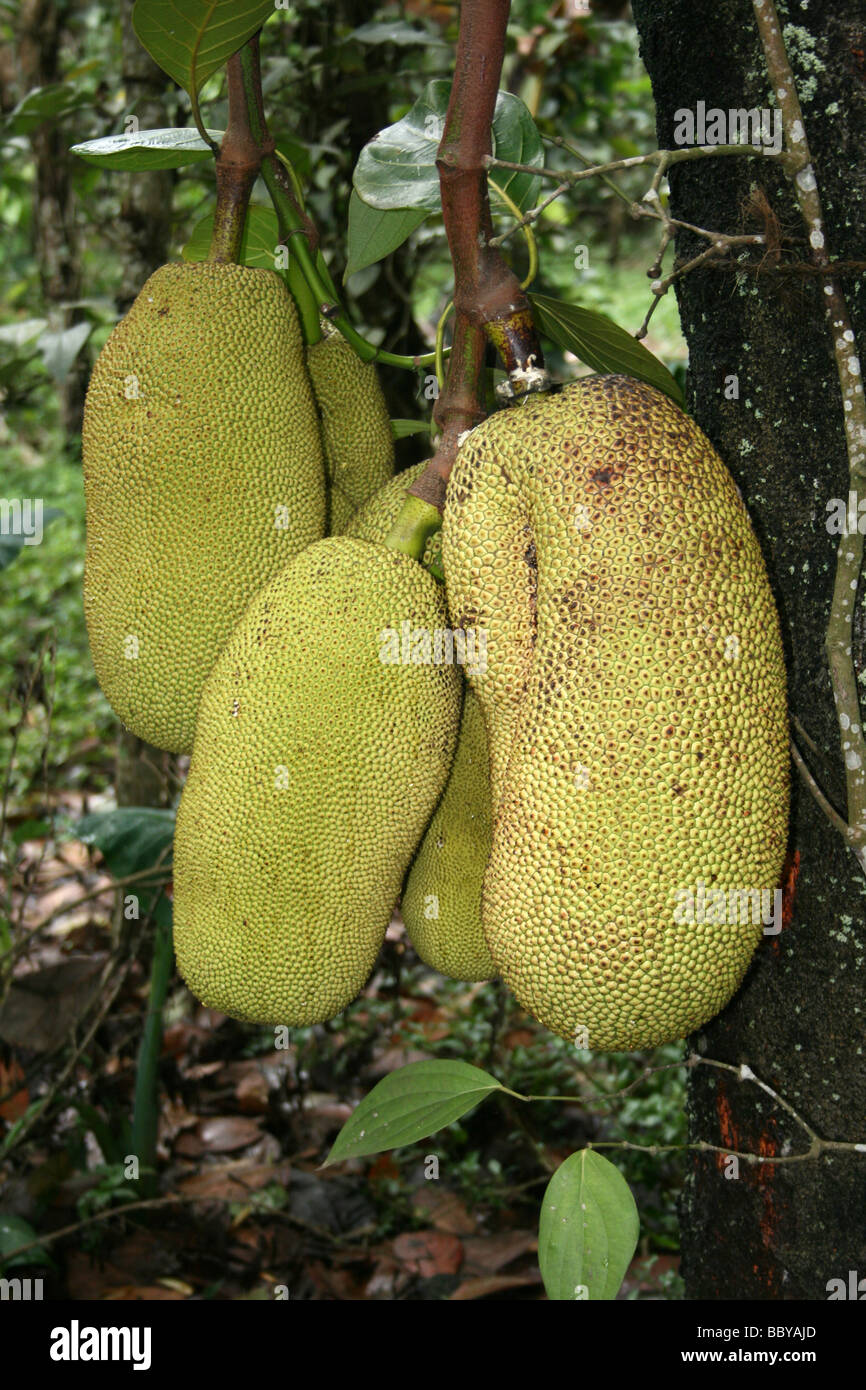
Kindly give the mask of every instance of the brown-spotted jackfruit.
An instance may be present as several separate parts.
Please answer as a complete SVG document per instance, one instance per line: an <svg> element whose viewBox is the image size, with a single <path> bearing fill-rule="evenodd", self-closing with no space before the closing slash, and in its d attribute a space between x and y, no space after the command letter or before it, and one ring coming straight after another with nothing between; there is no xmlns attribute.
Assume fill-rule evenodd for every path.
<svg viewBox="0 0 866 1390"><path fill-rule="evenodd" d="M481 921L481 889L492 836L492 820L486 733L476 694L466 685L457 748L446 786L410 868L401 898L401 913L410 939L422 961L446 976L465 981L490 979L495 972L483 935ZM406 490L426 468L426 460L397 475L366 502L349 523L347 534L383 543L405 500ZM439 536L439 531L428 541L424 558L427 563Z"/></svg>
<svg viewBox="0 0 866 1390"><path fill-rule="evenodd" d="M317 413L305 367L303 342L295 306L280 277L269 270L203 262L165 265L150 277L124 319L115 327L96 361L86 400L83 435L86 535L84 604L94 668L104 693L125 726L150 743L173 752L189 752L202 683L250 598L300 550L325 534L325 479Z"/></svg>
<svg viewBox="0 0 866 1390"><path fill-rule="evenodd" d="M471 678L484 710L501 785L483 897L483 929L496 967L520 1004L551 1030L590 1049L642 1049L683 1037L722 1009L738 987L762 933L762 919L779 879L786 843L789 769L785 677L778 621L759 547L735 484L702 432L667 397L631 378L607 375L573 383L557 394L533 397L483 422L462 444L447 492L442 548L453 623L475 622L488 631L487 672Z"/></svg>
<svg viewBox="0 0 866 1390"><path fill-rule="evenodd" d="M394 446L388 411L374 363L361 361L351 346L338 331L332 330L318 342L307 348L307 363L320 416L327 475L329 504L328 535L343 534L356 511L392 477L394 470Z"/></svg>
<svg viewBox="0 0 866 1390"><path fill-rule="evenodd" d="M383 546L339 536L310 545L255 597L219 657L204 687L190 769L178 811L174 855L174 935L178 966L191 991L204 1003L244 1020L306 1027L342 1011L363 988L380 949L405 872L445 783L452 760L460 714L460 683L454 666L434 663L435 633L448 627L443 590L418 563Z"/></svg>

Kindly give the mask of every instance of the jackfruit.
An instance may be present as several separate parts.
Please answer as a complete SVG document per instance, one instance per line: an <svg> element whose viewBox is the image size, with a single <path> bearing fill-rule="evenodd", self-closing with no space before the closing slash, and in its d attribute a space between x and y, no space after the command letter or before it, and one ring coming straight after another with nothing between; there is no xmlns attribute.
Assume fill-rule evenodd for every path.
<svg viewBox="0 0 866 1390"><path fill-rule="evenodd" d="M408 934L421 960L442 974L461 981L488 980L497 973L483 934L481 915L482 886L492 838L492 815L486 730L478 699L470 687L466 686L456 753L446 786L410 868L401 899L401 912Z"/></svg>
<svg viewBox="0 0 866 1390"><path fill-rule="evenodd" d="M789 774L785 678L778 621L759 547L733 480L701 431L666 396L628 377L606 376L577 381L556 394L534 397L481 423L461 446L446 497L443 552L452 622L475 622L488 629L487 672L470 678L480 698L501 786L483 895L483 930L497 969L521 1005L552 1031L591 1049L643 1049L683 1037L719 1012L737 989L762 935L762 915L779 880L786 843Z"/></svg>
<svg viewBox="0 0 866 1390"><path fill-rule="evenodd" d="M201 1001L240 1019L301 1027L326 1020L343 1010L364 986L382 943L405 872L446 781L454 752L460 711L460 685L455 667L432 662L434 634L448 624L442 590L418 563L381 545L342 537L318 541L297 556L255 597L219 657L204 687L189 774L178 809L174 859L174 934L178 966L190 989Z"/></svg>
<svg viewBox="0 0 866 1390"><path fill-rule="evenodd" d="M307 363L319 412L328 481L329 511L328 534L343 534L358 508L392 477L394 470L394 447L388 411L374 363L361 361L349 343L335 330L307 349Z"/></svg>
<svg viewBox="0 0 866 1390"><path fill-rule="evenodd" d="M300 550L325 534L325 472L316 409L305 366L303 342L295 306L279 275L267 270L203 262L165 265L148 280L124 319L113 330L95 365L86 399L83 434L86 535L84 604L93 661L99 683L118 716L137 736L172 753L190 751L201 684L251 597Z"/></svg>
<svg viewBox="0 0 866 1390"><path fill-rule="evenodd" d="M426 468L428 461L421 461L393 476L358 508L347 522L344 534L378 543L384 542L406 498L407 489L412 485ZM422 560L426 564L430 542Z"/></svg>
<svg viewBox="0 0 866 1390"><path fill-rule="evenodd" d="M486 731L475 693L466 686L457 749L448 782L409 871L401 898L401 912L410 940L421 959L432 968L452 978L469 981L490 979L495 972L483 935L481 921L481 892L492 832L492 823ZM347 534L383 543L402 506L407 489L426 468L426 460L397 475L360 509L348 526ZM427 562L439 537L438 531L428 542L424 558Z"/></svg>

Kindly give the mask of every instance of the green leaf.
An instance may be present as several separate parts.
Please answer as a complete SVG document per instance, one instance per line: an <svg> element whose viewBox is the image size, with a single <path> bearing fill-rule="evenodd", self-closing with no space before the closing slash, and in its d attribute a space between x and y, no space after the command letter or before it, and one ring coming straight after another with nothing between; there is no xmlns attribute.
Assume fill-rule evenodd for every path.
<svg viewBox="0 0 866 1390"><path fill-rule="evenodd" d="M0 560L0 570L7 566L27 548L32 548L27 543L29 538L23 529L13 529L16 525L14 514L10 512L9 505L12 499L6 498L7 508L0 512ZM60 509L42 506L40 522L43 529L54 519L65 514ZM35 519L31 509L30 524Z"/></svg>
<svg viewBox="0 0 866 1390"><path fill-rule="evenodd" d="M15 826L11 836L13 843L18 846L27 841L48 836L51 832L51 824L45 820L27 819Z"/></svg>
<svg viewBox="0 0 866 1390"><path fill-rule="evenodd" d="M520 99L507 92L499 92L492 126L493 138L493 152L496 157L507 161L541 167L544 163L544 152L541 138L529 110ZM506 191L511 199L523 212L533 207L538 197L542 181L539 177L523 172L494 168L490 172L490 178Z"/></svg>
<svg viewBox="0 0 866 1390"><path fill-rule="evenodd" d="M684 403L681 390L668 369L636 339L603 313L540 294L529 294L534 318L539 331L579 358L596 372L620 372L646 382L665 393L681 407Z"/></svg>
<svg viewBox="0 0 866 1390"><path fill-rule="evenodd" d="M443 132L451 85L443 79L432 80L407 114L395 124L379 132L361 151L354 173L354 189L367 204L382 210L413 208L432 211L440 208L440 193L436 157ZM524 103L510 93L499 91L493 121L493 150L499 158L540 166L543 162L543 151L540 137L530 114ZM522 209L534 203L540 182L534 175L494 169L493 176Z"/></svg>
<svg viewBox="0 0 866 1390"><path fill-rule="evenodd" d="M40 336L37 345L45 368L54 381L60 384L64 381L75 359L92 331L93 325L90 321L83 321L59 330L46 329Z"/></svg>
<svg viewBox="0 0 866 1390"><path fill-rule="evenodd" d="M274 0L136 0L133 12L133 27L140 42L159 66L190 94L198 90L207 79L260 28L274 11Z"/></svg>
<svg viewBox="0 0 866 1390"><path fill-rule="evenodd" d="M91 164L116 170L137 172L176 168L213 159L212 151L194 128L173 128L169 127L114 135L73 145L69 151ZM215 142L220 143L224 131L208 129L208 133Z"/></svg>
<svg viewBox="0 0 866 1390"><path fill-rule="evenodd" d="M34 89L27 94L9 114L4 124L8 133L18 135L29 134L47 120L61 117L92 102L68 83L57 83Z"/></svg>
<svg viewBox="0 0 866 1390"><path fill-rule="evenodd" d="M382 210L367 203L353 190L350 197L348 223L347 263L344 275L344 283L352 275L383 259L403 243L428 215L425 209L414 208Z"/></svg>
<svg viewBox="0 0 866 1390"><path fill-rule="evenodd" d="M380 23L370 22L352 31L346 38L365 44L373 45L390 44L401 46L423 46L427 48L445 46L444 40L426 30L416 28L406 22L390 21Z"/></svg>
<svg viewBox="0 0 866 1390"><path fill-rule="evenodd" d="M38 1264L49 1265L54 1264L43 1247L36 1247L15 1257L7 1259L7 1253L36 1239L37 1234L30 1224L21 1218L10 1213L1 1213L0 1218L0 1269L6 1270L18 1265Z"/></svg>
<svg viewBox="0 0 866 1390"><path fill-rule="evenodd" d="M78 821L75 828L77 837L84 843L100 849L110 872L114 877L122 878L155 865L158 860L168 866L171 862L171 855L160 858L171 845L174 831L174 811L143 807L123 807L111 811L91 813Z"/></svg>
<svg viewBox="0 0 866 1390"><path fill-rule="evenodd" d="M312 158L310 147L289 134L277 134L275 138L275 148L292 166L299 179L304 180L309 178L312 170Z"/></svg>
<svg viewBox="0 0 866 1390"><path fill-rule="evenodd" d="M276 214L271 207L250 204L247 210L238 258L238 264L275 270L275 256L280 234ZM183 247L182 256L185 261L202 261L208 258L213 230L213 215L209 215L196 224L189 242Z"/></svg>
<svg viewBox="0 0 866 1390"><path fill-rule="evenodd" d="M413 1143L432 1134L466 1113L492 1092L505 1089L489 1073L461 1061L424 1061L410 1064L386 1076L361 1102L341 1130L323 1166L345 1159L377 1153Z"/></svg>
<svg viewBox="0 0 866 1390"><path fill-rule="evenodd" d="M614 1300L636 1248L639 1232L639 1217L631 1190L617 1168L594 1150L584 1149L569 1156L552 1177L544 1194L539 1225L539 1264L549 1299L563 1301L586 1298L591 1301Z"/></svg>
<svg viewBox="0 0 866 1390"><path fill-rule="evenodd" d="M35 350L35 340L47 326L48 320L41 318L18 320L0 327L0 344L8 344L17 351L26 346L32 346Z"/></svg>
<svg viewBox="0 0 866 1390"><path fill-rule="evenodd" d="M433 427L432 422L428 420L392 419L390 422L393 439L398 439L417 434L429 433Z"/></svg>

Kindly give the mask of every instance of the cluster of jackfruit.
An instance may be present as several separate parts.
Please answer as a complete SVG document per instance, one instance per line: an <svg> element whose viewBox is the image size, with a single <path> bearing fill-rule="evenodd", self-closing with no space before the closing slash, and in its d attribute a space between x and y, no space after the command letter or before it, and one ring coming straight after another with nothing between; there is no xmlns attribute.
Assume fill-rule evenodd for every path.
<svg viewBox="0 0 866 1390"><path fill-rule="evenodd" d="M689 920L674 909L689 890L748 896L776 887L785 846L788 785L785 685L778 622L757 543L733 482L699 429L657 391L625 377L596 377L514 404L466 436L449 483L443 527L419 563L387 542L421 464L396 478L388 415L375 374L337 334L305 349L293 299L274 273L209 263L164 267L151 278L99 357L88 394L84 436L87 536L84 607L101 686L125 724L158 747L192 753L175 835L174 940L180 972L200 1000L244 1020L304 1026L335 1016L365 987L398 899L410 938L423 961L458 980L502 978L524 1007L553 1030L589 1048L639 1048L683 1036L722 1008L739 984L761 934L761 917ZM470 636L464 669L435 655L439 637ZM428 569L441 556L444 588Z"/></svg>
<svg viewBox="0 0 866 1390"><path fill-rule="evenodd" d="M83 462L87 518L84 603L93 662L102 689L124 725L147 742L172 752L190 753L203 681L251 598L308 544L344 527L352 513L393 471L393 448L385 402L372 364L362 364L337 332L306 350L294 302L281 277L272 271L204 261L164 265L150 277L124 319L113 330L95 365L87 395L83 432Z"/></svg>

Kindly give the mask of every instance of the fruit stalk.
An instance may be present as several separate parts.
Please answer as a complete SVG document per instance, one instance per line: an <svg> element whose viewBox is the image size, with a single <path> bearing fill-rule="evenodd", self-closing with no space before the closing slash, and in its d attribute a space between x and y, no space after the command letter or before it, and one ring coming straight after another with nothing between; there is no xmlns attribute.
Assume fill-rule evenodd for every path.
<svg viewBox="0 0 866 1390"><path fill-rule="evenodd" d="M446 384L433 412L441 434L436 453L424 473L408 491L441 511L447 484L461 436L485 417L483 378L485 343L490 340L495 345L513 381L515 392L523 389L533 370L543 370L543 355L532 321L529 303L517 279L498 250L489 244L493 235L486 158L491 152L491 130L503 60L509 5L506 0L466 0L462 6L454 78L444 130L437 157L443 215L454 272L455 328Z"/></svg>
<svg viewBox="0 0 866 1390"><path fill-rule="evenodd" d="M242 74L240 53L236 53L228 60L227 75L229 110L227 127L216 162L217 198L209 260L222 263L237 263L250 193L260 168L264 149L255 138L250 123ZM259 42L257 36L249 43Z"/></svg>

